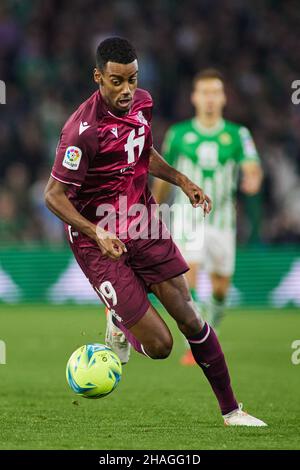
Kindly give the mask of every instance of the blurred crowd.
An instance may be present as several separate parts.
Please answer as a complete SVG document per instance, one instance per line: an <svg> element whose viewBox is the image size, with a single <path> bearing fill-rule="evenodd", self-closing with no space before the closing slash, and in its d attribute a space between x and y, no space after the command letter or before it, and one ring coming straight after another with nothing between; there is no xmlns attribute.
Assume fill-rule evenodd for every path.
<svg viewBox="0 0 300 470"><path fill-rule="evenodd" d="M63 238L61 223L44 207L43 190L48 178L61 128L69 114L96 89L92 79L95 50L99 42L107 36L120 35L131 39L139 54L140 86L150 89L155 101L153 130L156 147L159 148L166 130L171 123L189 117L193 111L189 99L192 77L200 69L209 66L217 67L225 73L228 99L226 118L248 125L253 134L263 163L265 178L262 194L251 201L241 197L238 209L240 241L283 242L300 241L300 105L291 104L292 81L299 79L300 49L299 44L300 10L298 1L252 0L121 0L0 0L0 79L5 81L7 86L7 104L0 107L0 241L24 241L61 242Z"/></svg>

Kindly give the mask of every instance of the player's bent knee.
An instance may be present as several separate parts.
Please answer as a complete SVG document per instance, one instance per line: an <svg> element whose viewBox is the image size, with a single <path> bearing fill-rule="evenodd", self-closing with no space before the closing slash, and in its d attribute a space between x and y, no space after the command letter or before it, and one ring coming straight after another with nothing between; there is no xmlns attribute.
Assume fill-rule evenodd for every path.
<svg viewBox="0 0 300 470"><path fill-rule="evenodd" d="M183 334L187 337L192 336L199 333L202 329L205 323L202 319L195 316L196 317L194 317L190 319L187 318L185 322L178 324L179 328Z"/></svg>
<svg viewBox="0 0 300 470"><path fill-rule="evenodd" d="M170 338L158 341L156 341L150 345L147 349L148 352L149 350L149 354L152 359L163 359L167 358L170 354L173 346L173 340L171 336Z"/></svg>

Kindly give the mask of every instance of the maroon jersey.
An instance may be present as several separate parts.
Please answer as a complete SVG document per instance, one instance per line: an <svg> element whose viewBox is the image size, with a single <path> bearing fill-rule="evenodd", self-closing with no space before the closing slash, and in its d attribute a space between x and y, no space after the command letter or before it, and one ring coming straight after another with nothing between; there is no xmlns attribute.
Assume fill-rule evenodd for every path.
<svg viewBox="0 0 300 470"><path fill-rule="evenodd" d="M117 217L115 233L125 241L131 238L128 234L128 225L134 222L138 223L142 215L129 210L136 204L143 204L149 211L150 203L154 203L147 185L147 180L149 161L149 152L152 145L151 123L153 102L149 92L138 88L134 95L132 106L127 115L120 117L115 115L110 112L101 95L100 90L96 92L73 113L66 123L61 134L51 175L57 180L70 185L67 192L67 196L79 212L86 218L94 223L104 219L104 215L112 208ZM121 211L125 217L120 216Z"/></svg>

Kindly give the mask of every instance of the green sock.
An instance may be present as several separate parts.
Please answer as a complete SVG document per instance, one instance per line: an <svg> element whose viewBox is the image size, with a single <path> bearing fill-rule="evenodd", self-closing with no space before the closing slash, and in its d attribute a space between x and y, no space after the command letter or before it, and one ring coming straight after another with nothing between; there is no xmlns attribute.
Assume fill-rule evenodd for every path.
<svg viewBox="0 0 300 470"><path fill-rule="evenodd" d="M209 318L209 322L213 328L217 328L219 325L223 317L225 312L226 300L225 298L222 299L218 298L212 294L209 300L208 305Z"/></svg>

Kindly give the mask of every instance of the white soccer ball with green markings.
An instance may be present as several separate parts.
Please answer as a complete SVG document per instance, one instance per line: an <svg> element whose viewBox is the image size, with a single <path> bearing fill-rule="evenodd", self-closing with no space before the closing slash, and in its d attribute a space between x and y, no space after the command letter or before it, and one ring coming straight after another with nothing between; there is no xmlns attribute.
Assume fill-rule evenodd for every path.
<svg viewBox="0 0 300 470"><path fill-rule="evenodd" d="M71 356L67 364L66 371L66 375L69 386L75 393L85 398L91 398L95 399L104 397L111 393L117 386L122 376L122 366L119 357L108 347L102 344L95 343L82 346L75 351Z"/></svg>

